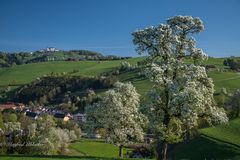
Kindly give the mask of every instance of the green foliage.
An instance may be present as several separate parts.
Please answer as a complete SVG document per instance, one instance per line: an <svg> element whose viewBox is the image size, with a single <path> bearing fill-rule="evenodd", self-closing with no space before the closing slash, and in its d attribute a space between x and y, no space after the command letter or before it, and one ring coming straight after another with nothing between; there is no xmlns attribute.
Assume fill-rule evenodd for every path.
<svg viewBox="0 0 240 160"><path fill-rule="evenodd" d="M235 118L239 116L240 112L240 91L238 88L238 90L234 92L232 96L230 97L229 104L231 106L233 117L235 117Z"/></svg>
<svg viewBox="0 0 240 160"><path fill-rule="evenodd" d="M94 77L72 76L55 76L47 76L40 78L33 82L29 84L24 86L18 90L16 92L11 101L16 101L27 104L31 104L33 106L32 102L36 104L45 105L51 104L52 105L58 105L59 109L68 112L73 112L77 110L84 111L85 106L92 103L97 97L93 90L97 90L106 89L110 88L117 80L114 76L102 77ZM87 93L90 92L89 87L93 93Z"/></svg>
<svg viewBox="0 0 240 160"><path fill-rule="evenodd" d="M225 66L229 66L230 68L231 69L237 71L239 71L240 69L240 59L228 58L224 60L224 64Z"/></svg>
<svg viewBox="0 0 240 160"><path fill-rule="evenodd" d="M65 61L94 60L116 60L127 59L131 57L120 57L111 55L107 56L103 56L101 53L85 50L71 50L69 51L53 51L55 52L47 51L37 51L33 53L26 52L14 53L6 53L0 52L0 67L8 67L16 65L17 65L40 62L55 61Z"/></svg>
<svg viewBox="0 0 240 160"><path fill-rule="evenodd" d="M4 126L3 121L3 116L1 112L0 113L0 129L3 129Z"/></svg>
<svg viewBox="0 0 240 160"><path fill-rule="evenodd" d="M3 118L3 121L6 122L17 122L17 116L15 112L13 111L15 110L5 109L2 114Z"/></svg>
<svg viewBox="0 0 240 160"><path fill-rule="evenodd" d="M80 137L81 131L77 126L73 124L63 125L57 125L54 120L52 116L48 115L43 115L36 120L32 120L24 115L20 113L19 117L19 122L13 120L12 115L17 116L13 113L3 113L8 115L8 121L5 121L3 130L1 130L0 135L1 143L5 140L2 135L10 135L6 139L7 144L20 144L15 146L9 145L5 145L2 147L0 147L0 151L6 154L10 154L14 153L31 155L35 154L39 155L58 154L66 154L68 151L68 144L73 141L78 137Z"/></svg>
<svg viewBox="0 0 240 160"><path fill-rule="evenodd" d="M17 122L17 115L14 113L13 113L9 114L9 116L8 121L11 122Z"/></svg>

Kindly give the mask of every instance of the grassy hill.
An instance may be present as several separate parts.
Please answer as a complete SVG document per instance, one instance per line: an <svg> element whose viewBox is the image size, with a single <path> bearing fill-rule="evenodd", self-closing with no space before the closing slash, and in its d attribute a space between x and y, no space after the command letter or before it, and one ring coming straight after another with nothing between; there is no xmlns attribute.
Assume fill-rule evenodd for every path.
<svg viewBox="0 0 240 160"><path fill-rule="evenodd" d="M181 144L174 148L172 152L170 154L173 159L228 159L240 159L240 119L236 119L231 121L227 124L209 128L202 129L200 130L201 136L198 137L193 140L188 144Z"/></svg>
<svg viewBox="0 0 240 160"><path fill-rule="evenodd" d="M40 77L47 74L54 73L70 72L74 70L77 71L74 75L98 75L103 72L107 72L120 65L121 60L114 61L100 61L102 62L94 61L65 61L49 62L35 63L20 65L13 66L9 68L0 68L0 87L7 86L5 85L20 86L26 84L34 80L38 77ZM240 74L233 72L219 72L215 71L208 73L210 77L214 79L215 89L218 91L221 87L225 87L230 90L233 90L240 87ZM145 85L146 80L137 78L137 73L128 73L123 74L119 76L120 80L125 81L132 81L138 88L139 92L145 92L149 87ZM224 68L223 63L224 58L211 58L203 64L213 64L220 68ZM143 60L143 58L134 58L126 60L133 64L137 63L139 61Z"/></svg>
<svg viewBox="0 0 240 160"><path fill-rule="evenodd" d="M240 119L236 119L229 122L229 123L224 125L220 125L216 127L201 129L201 134L205 135L211 138L214 138L223 142L224 142L235 145L239 147L240 147Z"/></svg>
<svg viewBox="0 0 240 160"><path fill-rule="evenodd" d="M117 60L115 61L100 61L102 62L94 61L67 61L47 62L35 63L20 65L13 66L9 68L0 68L0 86L4 86L10 84L14 81L15 81L15 85L19 85L26 84L34 80L38 77L40 77L44 75L52 73L52 72L57 73L70 72L74 70L75 70L79 71L74 74L77 75L98 75L103 72L107 72L120 65L121 60ZM133 58L133 59L126 60L131 63L135 63L140 60L142 59L140 58Z"/></svg>
<svg viewBox="0 0 240 160"><path fill-rule="evenodd" d="M215 72L210 72L208 73L209 77L211 77L213 80L215 86L215 90L218 91L223 87L224 87L231 91L238 89L236 88L240 89L240 73L232 72L219 72L213 71Z"/></svg>

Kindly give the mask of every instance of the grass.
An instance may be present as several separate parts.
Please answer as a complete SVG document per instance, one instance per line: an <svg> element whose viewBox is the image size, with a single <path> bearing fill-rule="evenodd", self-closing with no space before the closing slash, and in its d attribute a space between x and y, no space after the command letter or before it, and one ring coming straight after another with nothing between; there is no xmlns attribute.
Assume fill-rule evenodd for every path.
<svg viewBox="0 0 240 160"><path fill-rule="evenodd" d="M215 90L218 91L223 87L225 87L229 91L233 91L237 89L240 89L240 73L232 72L209 72L208 75L212 78L215 85Z"/></svg>
<svg viewBox="0 0 240 160"><path fill-rule="evenodd" d="M170 153L171 159L240 159L240 136L240 119L235 119L237 120L230 121L228 125L221 125L211 128L206 128L201 130L202 135L192 141L188 144L181 144L176 146ZM55 73L70 72L74 70L78 70L74 75L99 75L100 73L109 71L119 66L121 61L104 61L99 63L95 61L83 61L71 62L60 61L56 62L51 62L35 63L11 67L9 68L0 68L0 87L14 82L15 86L12 87L17 89L17 87L30 82L41 76L54 72ZM117 157L118 153L118 147L110 144L105 143L102 141L93 141L84 139L86 140L78 141L70 145L71 152L71 156L64 156L58 157L54 156L46 157L21 157L1 156L0 160L33 160L37 159L43 160L74 159L114 159L111 157ZM213 79L215 86L215 90L218 91L223 87L224 87L231 91L240 88L240 74L233 72L222 72L212 71L207 74ZM131 81L137 89L137 90L144 98L146 93L151 87L151 83L146 79L139 77L138 72L125 72L119 75L120 81L126 82ZM220 68L224 68L223 63L223 58L211 58L203 64L213 64ZM128 60L133 65L144 58L133 58ZM97 91L100 93L103 91ZM93 157L89 157L87 156L95 156ZM126 148L124 152L126 153Z"/></svg>
<svg viewBox="0 0 240 160"><path fill-rule="evenodd" d="M121 60L118 60L114 61L103 61L99 62L95 61L61 61L47 62L35 63L20 65L16 65L9 68L0 68L0 86L5 86L13 83L17 86L21 85L26 84L34 80L38 77L52 73L57 73L70 72L74 70L78 70L79 71L74 74L77 75L98 75L103 72L107 72L120 65ZM133 64L134 64L143 58L134 58L126 60Z"/></svg>
<svg viewBox="0 0 240 160"><path fill-rule="evenodd" d="M106 143L102 140L95 140L87 139L83 139L81 140L76 142L70 145L70 149L74 150L80 153L80 155L88 156L101 157L105 157L109 158L118 157L118 147L114 145ZM128 151L130 154L131 150L132 149L125 148L123 150L123 154L126 154Z"/></svg>
<svg viewBox="0 0 240 160"><path fill-rule="evenodd" d="M34 156L12 155L2 155L1 157L0 155L0 160L66 160L64 159L69 160L80 160L78 159L83 160L119 160L121 159L119 158L114 158L100 157L84 156L61 156L63 155L57 156L51 156L53 155L47 156ZM128 160L124 158L122 159L121 160Z"/></svg>
<svg viewBox="0 0 240 160"><path fill-rule="evenodd" d="M119 80L123 82L131 82L136 88L139 94L140 94L144 97L147 91L148 92L150 90L151 86L151 82L145 78L142 78L138 76L138 71L132 71L130 72L126 72L119 75Z"/></svg>
<svg viewBox="0 0 240 160"><path fill-rule="evenodd" d="M28 64L24 65L14 66L10 68L5 68L0 70L0 85L8 85L8 84L13 82L14 80L16 85L20 85L28 83L34 80L38 77L40 77L44 75L49 74L52 72L56 73L69 72L73 71L74 70L78 70L80 71L75 74L80 75L96 75L106 71L110 70L114 67L118 66L119 63L118 63L114 61L106 61L99 63L95 61L90 61L70 62L66 62L63 61L59 62L48 62L36 63Z"/></svg>
<svg viewBox="0 0 240 160"><path fill-rule="evenodd" d="M117 60L115 61L101 61L100 63L96 61L60 61L48 62L34 63L15 66L8 68L0 68L0 87L2 87L11 84L12 87L17 87L30 82L34 80L38 77L52 73L70 72L74 70L79 70L73 75L98 75L103 72L107 72L120 65L120 62L126 60ZM233 72L220 72L214 71L216 72L210 72L208 73L211 78L213 78L215 86L216 91L219 91L223 86L231 91L237 89L235 88L240 88L240 74ZM137 72L128 72L119 76L120 80L125 82L130 80L136 86L139 92L143 95L147 91L148 91L151 85L146 79L139 79ZM224 58L211 58L203 64L213 64L221 68L224 68L223 62ZM135 64L139 61L143 60L143 57L128 59L127 61L133 64Z"/></svg>
<svg viewBox="0 0 240 160"><path fill-rule="evenodd" d="M171 159L183 159L188 160L192 159L197 160L205 160L203 159L210 160L221 160L225 159L232 160L236 160L240 159L240 148L232 145L215 140L207 137L201 136L198 137L188 143L190 144L181 144L175 147L173 151L170 152L170 155Z"/></svg>
<svg viewBox="0 0 240 160"><path fill-rule="evenodd" d="M213 82L215 87L215 91L218 92L223 88L221 87L225 87L229 93L230 92L237 90L235 89L240 89L240 73L232 72L226 72L210 71L212 72L208 72L208 76L213 79ZM137 89L138 92L143 96L145 96L146 92L148 92L151 88L152 85L150 81L145 78L139 78L138 73L136 72L126 72L124 73L119 75L119 77L120 81L127 82L129 81L132 82Z"/></svg>
<svg viewBox="0 0 240 160"><path fill-rule="evenodd" d="M120 66L120 62L126 60L117 60L115 61L103 61L99 62L95 61L60 61L46 62L26 64L24 65L13 66L9 68L0 68L0 88L1 90L6 86L10 84L12 90L5 95L9 97L14 93L14 89L19 89L17 88L33 81L38 77L49 74L54 73L72 72L74 70L78 71L71 75L78 75L93 76L101 74L101 73L110 71L114 68ZM211 79L212 77L215 87L215 92L219 92L224 86L228 92L232 92L236 90L236 89L240 89L240 74L235 72L226 72L212 71L207 73ZM118 76L119 80L123 82L132 82L133 84L141 95L141 99L144 101L147 101L147 95L146 97L147 92L151 89L152 84L145 78L140 78L137 71L131 71L129 72L124 72ZM220 68L224 68L223 62L224 58L211 58L203 64L214 64ZM144 57L139 57L137 58L132 58L125 61L132 63L130 64L135 64L140 61L144 59ZM95 91L100 94L104 91ZM189 59L186 63L190 63Z"/></svg>
<svg viewBox="0 0 240 160"><path fill-rule="evenodd" d="M106 143L102 140L90 139L82 139L73 143L69 146L70 152L68 155L54 155L46 156L42 155L38 156L34 155L34 156L14 155L10 155L0 156L0 160L49 160L57 160L62 159L73 160L78 159L85 160L94 159L98 160L109 159L118 159L118 147L111 144ZM125 155L126 153L127 152L131 153L131 149L125 148L124 147L123 152Z"/></svg>
<svg viewBox="0 0 240 160"><path fill-rule="evenodd" d="M198 137L194 139L188 144L182 144L178 145L170 152L170 156L174 159L237 159L235 160L240 159L240 118L228 122L230 123L223 125L219 125L215 127L205 128L200 130L201 136Z"/></svg>
<svg viewBox="0 0 240 160"><path fill-rule="evenodd" d="M221 141L233 144L239 146L240 149L240 118L231 121L227 124L223 125L220 125L216 127L201 129L201 133L203 134Z"/></svg>

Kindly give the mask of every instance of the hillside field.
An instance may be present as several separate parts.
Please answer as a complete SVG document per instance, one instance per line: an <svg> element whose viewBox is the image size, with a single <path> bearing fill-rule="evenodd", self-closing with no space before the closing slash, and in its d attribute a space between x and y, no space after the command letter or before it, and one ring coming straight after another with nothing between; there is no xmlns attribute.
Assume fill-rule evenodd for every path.
<svg viewBox="0 0 240 160"><path fill-rule="evenodd" d="M180 144L170 153L174 160L175 159L229 159L233 160L232 159L236 160L240 159L240 118L239 118L229 122L228 124L220 125L219 125L215 127L205 128L200 130L200 136L196 138L189 142L189 144L185 145Z"/></svg>
<svg viewBox="0 0 240 160"><path fill-rule="evenodd" d="M220 125L215 127L202 129L200 131L200 136L194 139L188 144L179 144L170 151L170 157L173 159L240 159L240 119L236 119L225 125ZM34 63L14 66L9 68L0 68L0 88L9 85L13 88L16 88L31 82L37 78L48 74L55 73L71 72L76 71L71 75L95 76L101 74L101 73L110 71L117 67L119 67L122 60L117 60L115 61L66 61L50 62ZM115 159L112 157L117 157L118 148L116 146L97 140L90 140L82 139L74 143L69 146L70 151L69 155L63 156L53 156L33 157L5 156L0 156L0 160L33 160L37 159L43 160L47 160L70 159L68 160L81 159L85 160L90 159ZM223 86L229 91L233 91L239 88L240 90L240 74L236 72L227 70L223 71L211 71L207 73L213 80L216 92L220 91ZM145 78L138 76L138 71L128 71L121 73L118 77L119 80L125 82L132 82L144 99L146 93L151 87L151 83ZM224 69L223 58L211 58L203 64L214 64L220 69ZM133 64L135 64L145 58L142 57L125 60ZM101 93L103 91L96 91L97 93Z"/></svg>
<svg viewBox="0 0 240 160"><path fill-rule="evenodd" d="M29 83L37 78L48 74L55 73L71 72L75 70L77 72L71 75L78 75L93 76L98 75L101 73L110 71L115 68L119 66L122 60L118 60L114 61L67 61L47 62L26 64L22 65L18 65L8 68L0 68L0 88L9 85L13 87L11 88L16 88L25 84ZM240 87L240 74L235 72L230 72L232 71L224 72L212 71L207 74L212 78L215 85L215 90L218 91L223 87L227 88L228 90L232 91ZM147 91L148 91L151 86L146 79L138 79L138 72L127 72L119 75L119 80L125 82L130 81L136 86L138 91L143 95ZM204 64L213 64L220 68L224 68L223 62L224 58L210 58L209 60L204 62ZM142 56L137 58L133 58L126 60L132 64L135 64L140 61L144 59ZM191 61L186 61L189 63Z"/></svg>

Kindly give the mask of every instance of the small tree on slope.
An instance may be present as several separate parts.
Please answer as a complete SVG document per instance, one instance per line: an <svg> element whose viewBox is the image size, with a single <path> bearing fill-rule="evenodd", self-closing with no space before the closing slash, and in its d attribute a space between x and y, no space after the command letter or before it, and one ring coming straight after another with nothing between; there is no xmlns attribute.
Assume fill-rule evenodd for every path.
<svg viewBox="0 0 240 160"><path fill-rule="evenodd" d="M135 88L132 84L128 83L124 84L124 83L117 82L114 86L115 88L110 90L106 92L101 101L93 105L88 107L86 111L87 117L87 121L88 127L95 129L101 127L105 128L107 132L107 142L114 144L119 146L119 157L123 157L123 151L122 153L123 146L129 144L133 143L137 141L142 141L144 137L143 131L143 127L146 125L147 121L146 117L138 111L139 109L139 104L140 98L139 100L140 95L136 92Z"/></svg>
<svg viewBox="0 0 240 160"><path fill-rule="evenodd" d="M199 118L202 118L206 120L211 124L229 121L223 109L216 107L213 96L214 90L214 86L212 80L207 75L204 67L200 66L201 61L207 59L207 55L200 49L196 48L195 41L191 36L192 35L201 32L204 28L202 21L198 18L193 18L189 16L175 16L175 17L168 19L166 24L161 24L155 27L152 27L137 31L132 34L134 37L133 42L137 47L138 54L148 53L148 57L145 64L146 69L145 71L147 76L154 84L150 94L150 98L151 102L146 108L150 123L150 127L161 143L161 150L158 150L158 159L167 159L167 149L169 144L181 142L190 129L197 127ZM185 61L187 57L192 59L192 64L186 64Z"/></svg>

